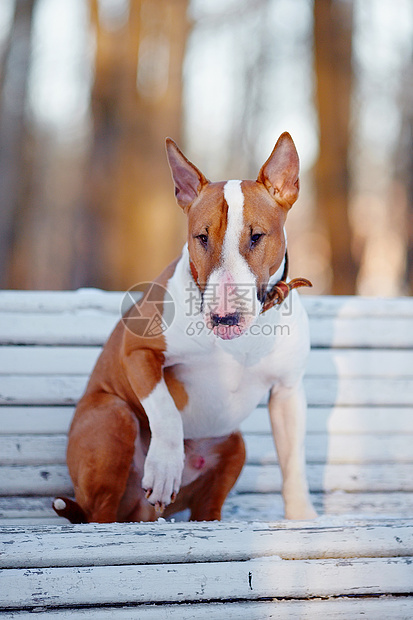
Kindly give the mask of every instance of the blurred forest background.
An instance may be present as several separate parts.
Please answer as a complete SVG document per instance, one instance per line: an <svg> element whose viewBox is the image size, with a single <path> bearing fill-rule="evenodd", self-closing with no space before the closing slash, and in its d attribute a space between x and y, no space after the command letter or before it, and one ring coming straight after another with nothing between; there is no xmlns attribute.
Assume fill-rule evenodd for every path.
<svg viewBox="0 0 413 620"><path fill-rule="evenodd" d="M315 293L385 295L412 294L413 285L413 0L0 0L0 288L67 289L89 286L121 290L154 277L178 254L185 237L185 218L176 203L164 151L165 136L172 136L209 179L255 178L281 131L291 132L301 157L301 194L288 219L291 275L311 278Z"/></svg>

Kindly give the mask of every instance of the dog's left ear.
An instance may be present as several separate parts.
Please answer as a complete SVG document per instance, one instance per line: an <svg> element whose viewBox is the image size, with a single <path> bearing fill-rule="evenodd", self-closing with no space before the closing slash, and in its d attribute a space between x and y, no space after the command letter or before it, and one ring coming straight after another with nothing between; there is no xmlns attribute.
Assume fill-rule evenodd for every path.
<svg viewBox="0 0 413 620"><path fill-rule="evenodd" d="M261 169L258 176L257 181L263 183L273 198L285 208L289 209L297 199L299 191L299 158L293 141L289 133L285 132L279 138L270 156Z"/></svg>
<svg viewBox="0 0 413 620"><path fill-rule="evenodd" d="M175 193L178 204L186 211L190 206L199 194L201 190L208 182L205 176L185 157L176 144L171 138L166 138L166 148L168 160L175 186Z"/></svg>

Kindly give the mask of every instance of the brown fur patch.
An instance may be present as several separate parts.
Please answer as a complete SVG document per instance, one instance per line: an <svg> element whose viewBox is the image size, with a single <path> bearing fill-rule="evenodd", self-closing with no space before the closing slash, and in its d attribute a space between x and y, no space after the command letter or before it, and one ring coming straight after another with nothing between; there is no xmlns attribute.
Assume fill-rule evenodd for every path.
<svg viewBox="0 0 413 620"><path fill-rule="evenodd" d="M223 191L225 183L209 183L201 192L198 198L190 208L188 214L188 246L191 259L198 276L198 283L202 291L203 290L211 272L220 263L223 242L227 226L227 217L228 207L224 199ZM197 236L203 234L208 234L208 247L204 249Z"/></svg>
<svg viewBox="0 0 413 620"><path fill-rule="evenodd" d="M188 395L182 382L179 381L175 376L173 367L166 367L164 370L164 378L169 391L173 399L178 410L182 411L188 402Z"/></svg>

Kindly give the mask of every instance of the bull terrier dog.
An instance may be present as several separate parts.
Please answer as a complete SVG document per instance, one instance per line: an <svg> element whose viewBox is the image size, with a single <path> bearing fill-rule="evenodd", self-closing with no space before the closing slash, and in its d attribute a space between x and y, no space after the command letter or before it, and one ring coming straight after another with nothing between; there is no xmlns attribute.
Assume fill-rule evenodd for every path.
<svg viewBox="0 0 413 620"><path fill-rule="evenodd" d="M162 513L166 516L189 508L191 520L220 520L224 500L238 478L245 460L245 446L239 429L240 424L269 393L269 413L283 481L282 489L286 519L305 519L317 516L310 501L306 478L304 449L306 402L302 381L310 345L307 315L294 288L311 284L304 279L288 280L284 221L299 192L299 160L291 135L283 133L255 180L210 182L181 152L171 138L166 141L167 155L174 183L177 202L187 216L188 230L187 242L180 257L167 267L154 283L158 291L154 302L149 293L131 307L116 326L97 361L84 394L77 406L69 433L67 461L77 500L61 497L54 500L54 510L74 523L153 521ZM148 334L136 328L143 316L150 322L156 315L162 327ZM283 302L289 293L289 312L280 312Z"/></svg>

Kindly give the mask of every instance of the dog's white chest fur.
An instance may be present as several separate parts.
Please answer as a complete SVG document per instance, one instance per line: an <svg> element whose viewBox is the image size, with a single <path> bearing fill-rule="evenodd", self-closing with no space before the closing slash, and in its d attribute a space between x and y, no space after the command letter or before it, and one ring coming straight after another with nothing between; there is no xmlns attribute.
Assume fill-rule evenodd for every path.
<svg viewBox="0 0 413 620"><path fill-rule="evenodd" d="M291 296L291 306L288 312L275 308L260 316L246 333L234 340L223 341L207 328L200 313L191 312L193 306L188 306L188 294L194 295L194 284L190 273L188 253L186 247L173 275L168 284L168 290L175 302L176 313L173 324L165 333L166 344L165 365L174 367L174 375L183 384L189 400L181 412L185 438L217 437L232 433L276 384L285 385L294 384L302 373L308 350L308 329L307 320L298 295Z"/></svg>

